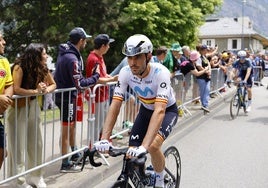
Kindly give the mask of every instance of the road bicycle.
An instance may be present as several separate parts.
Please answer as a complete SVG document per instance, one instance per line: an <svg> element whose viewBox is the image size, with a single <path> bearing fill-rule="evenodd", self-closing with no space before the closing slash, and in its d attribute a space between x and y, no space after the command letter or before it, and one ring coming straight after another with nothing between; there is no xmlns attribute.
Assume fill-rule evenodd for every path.
<svg viewBox="0 0 268 188"><path fill-rule="evenodd" d="M232 98L230 102L230 114L232 119L235 119L238 115L241 108L243 108L245 114L246 113L248 112L246 111L247 105L247 88L246 83L242 82L237 83L233 82L234 83L237 85L237 89L235 94Z"/></svg>
<svg viewBox="0 0 268 188"><path fill-rule="evenodd" d="M131 188L133 187L138 188L153 187L155 182L155 174L151 165L146 165L147 154L142 154L136 158L130 158L132 159L127 158L126 154L128 147L121 148L117 148L111 147L109 151L109 155L113 157L117 157L118 156L123 155L123 165L121 173L115 183L110 187L115 188ZM165 188L179 188L181 175L181 161L179 153L176 147L171 146L166 149L164 153L165 159L165 173L164 178ZM100 162L95 162L94 156L97 151L94 147L91 151L88 149L84 151L83 161L81 170L83 170L87 157L89 158L89 161L92 166L97 167L101 166L103 164Z"/></svg>

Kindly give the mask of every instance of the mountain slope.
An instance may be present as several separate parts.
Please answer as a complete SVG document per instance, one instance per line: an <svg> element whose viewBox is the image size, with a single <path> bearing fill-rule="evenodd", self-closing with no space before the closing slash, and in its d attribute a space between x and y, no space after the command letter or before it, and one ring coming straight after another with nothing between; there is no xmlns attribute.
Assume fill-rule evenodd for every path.
<svg viewBox="0 0 268 188"><path fill-rule="evenodd" d="M268 19L268 0L244 0L245 1L243 10L243 0L225 0L221 8L214 14L209 17L242 17L244 11L244 16L246 16L250 18L253 22L253 28L261 34L267 37L268 39L268 25L267 27Z"/></svg>

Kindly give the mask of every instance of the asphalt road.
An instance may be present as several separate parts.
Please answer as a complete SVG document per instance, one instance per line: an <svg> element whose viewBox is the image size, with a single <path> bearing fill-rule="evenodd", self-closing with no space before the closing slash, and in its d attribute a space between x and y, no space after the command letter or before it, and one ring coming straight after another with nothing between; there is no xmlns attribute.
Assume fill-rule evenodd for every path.
<svg viewBox="0 0 268 188"><path fill-rule="evenodd" d="M179 149L182 162L182 169L181 188L263 188L268 187L268 178L267 174L268 166L268 118L267 114L268 108L268 90L264 87L254 87L253 94L252 110L249 114L240 113L241 115L234 120L230 120L229 109L229 100L225 101L225 104L214 110L210 114L205 116L196 122L181 130L176 134L170 137L166 142L166 146L170 144L174 145ZM110 186L113 181L117 178L119 171L118 171L100 183L96 188L105 188Z"/></svg>

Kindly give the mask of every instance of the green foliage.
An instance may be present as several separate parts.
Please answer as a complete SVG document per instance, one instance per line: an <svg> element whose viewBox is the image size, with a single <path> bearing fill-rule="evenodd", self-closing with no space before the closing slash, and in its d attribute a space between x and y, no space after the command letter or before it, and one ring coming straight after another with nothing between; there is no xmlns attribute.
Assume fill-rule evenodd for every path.
<svg viewBox="0 0 268 188"><path fill-rule="evenodd" d="M174 42L179 42L183 45L187 45L194 46L198 40L198 29L203 23L206 16L214 12L217 7L221 5L222 0L191 0L116 0L79 0L75 1L69 0L47 0L43 1L35 0L30 1L22 0L3 0L1 4L0 21L4 25L5 37L7 44L7 56L12 62L17 55L23 48L31 42L41 42L49 45L54 50L49 51L56 61L57 49L58 44L68 41L68 34L72 28L77 26L82 27L90 34L94 37L100 33L106 33L116 40L112 45L105 58L108 68L108 72L119 63L122 57L121 49L125 40L131 35L137 33L141 33L147 35L152 41L156 49L160 45L170 46ZM93 39L88 42L87 49L81 54L85 59L89 51L93 49Z"/></svg>

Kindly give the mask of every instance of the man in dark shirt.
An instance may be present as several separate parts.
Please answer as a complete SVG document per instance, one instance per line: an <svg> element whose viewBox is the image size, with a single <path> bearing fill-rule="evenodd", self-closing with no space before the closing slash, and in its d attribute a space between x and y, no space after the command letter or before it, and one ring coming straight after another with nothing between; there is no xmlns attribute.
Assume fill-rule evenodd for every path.
<svg viewBox="0 0 268 188"><path fill-rule="evenodd" d="M76 106L77 90L80 91L89 87L95 84L99 78L100 74L98 66L91 76L92 77L84 78L82 74L83 68L83 61L80 53L85 47L87 42L86 40L92 36L87 35L83 28L77 27L70 32L68 42L59 46L59 52L57 60L55 75L54 77L57 85L57 89L71 88L75 87L78 89L76 90L61 92L56 93L56 104L61 111L62 116L61 119L62 123L61 148L62 155L68 154L68 150L69 142L71 147L72 151L76 150L75 141ZM68 157L62 160L61 172L67 172L79 170L69 161ZM77 158L77 155L73 155L72 158Z"/></svg>

